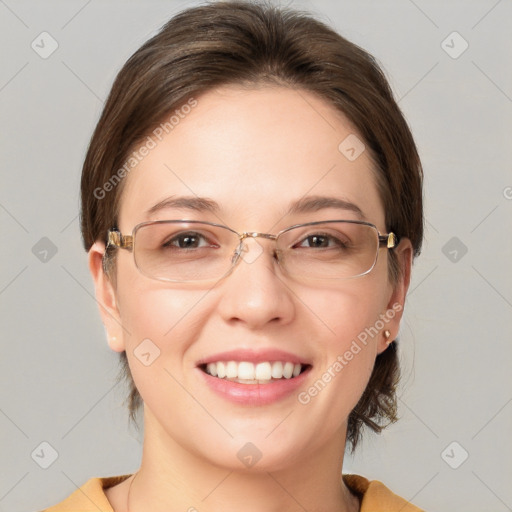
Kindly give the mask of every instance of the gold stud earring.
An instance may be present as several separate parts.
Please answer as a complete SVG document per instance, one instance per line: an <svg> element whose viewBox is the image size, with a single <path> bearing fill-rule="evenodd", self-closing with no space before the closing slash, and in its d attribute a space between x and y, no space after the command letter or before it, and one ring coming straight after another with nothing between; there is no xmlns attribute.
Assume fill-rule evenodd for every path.
<svg viewBox="0 0 512 512"><path fill-rule="evenodd" d="M389 330L385 330L384 333L383 333L386 340L387 347L388 346L389 346L393 340L390 340L391 332Z"/></svg>

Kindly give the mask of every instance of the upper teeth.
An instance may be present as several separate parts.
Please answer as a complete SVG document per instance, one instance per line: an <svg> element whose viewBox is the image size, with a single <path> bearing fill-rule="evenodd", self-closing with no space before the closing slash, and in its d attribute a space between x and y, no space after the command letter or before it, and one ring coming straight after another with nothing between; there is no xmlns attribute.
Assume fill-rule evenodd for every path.
<svg viewBox="0 0 512 512"><path fill-rule="evenodd" d="M218 378L236 379L254 381L269 381L273 378L276 379L296 377L301 373L302 365L289 362L283 362L279 361L273 362L262 362L255 364L251 362L244 362L230 361L226 362L220 361L207 364L206 369L207 373Z"/></svg>

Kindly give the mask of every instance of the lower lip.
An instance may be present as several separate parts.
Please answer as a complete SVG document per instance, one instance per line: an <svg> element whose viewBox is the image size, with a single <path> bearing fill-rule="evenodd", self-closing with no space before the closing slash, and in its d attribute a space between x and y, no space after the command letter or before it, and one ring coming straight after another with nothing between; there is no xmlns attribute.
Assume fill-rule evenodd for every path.
<svg viewBox="0 0 512 512"><path fill-rule="evenodd" d="M198 370L203 376L207 385L216 393L226 399L239 404L248 405L265 405L273 403L283 399L289 396L301 386L306 378L311 368L309 367L295 378L285 379L285 378L269 382L268 384L243 384L227 380L214 377L199 369Z"/></svg>

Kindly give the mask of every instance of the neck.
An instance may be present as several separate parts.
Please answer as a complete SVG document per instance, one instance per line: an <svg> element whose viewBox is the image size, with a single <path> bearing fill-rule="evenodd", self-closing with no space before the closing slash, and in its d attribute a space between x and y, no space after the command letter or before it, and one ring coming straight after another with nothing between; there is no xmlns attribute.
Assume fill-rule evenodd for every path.
<svg viewBox="0 0 512 512"><path fill-rule="evenodd" d="M152 419L145 416L145 431L142 462L135 479L131 482L127 512L138 512L149 509L155 512L174 510L194 512L233 512L241 510L248 512L276 512L284 510L291 512L326 512L330 511L351 512L359 510L359 503L342 482L341 475L345 437L345 432L340 432L340 438L336 446L325 446L322 450L296 457L292 464L279 467L258 468L258 464L249 469L220 467L185 449L163 433Z"/></svg>

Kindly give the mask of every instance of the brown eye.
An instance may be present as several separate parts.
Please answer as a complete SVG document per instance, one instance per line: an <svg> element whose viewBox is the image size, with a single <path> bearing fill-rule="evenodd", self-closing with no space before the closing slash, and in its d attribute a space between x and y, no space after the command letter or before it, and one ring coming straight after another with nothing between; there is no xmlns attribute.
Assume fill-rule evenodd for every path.
<svg viewBox="0 0 512 512"><path fill-rule="evenodd" d="M188 249L192 249L200 247L201 240L206 240L203 236L197 233L193 232L187 233L181 233L172 237L163 244L163 247L169 248Z"/></svg>
<svg viewBox="0 0 512 512"><path fill-rule="evenodd" d="M306 237L300 242L293 247L319 248L327 248L332 247L343 248L348 245L338 238L329 234L315 233L316 234L311 234Z"/></svg>

